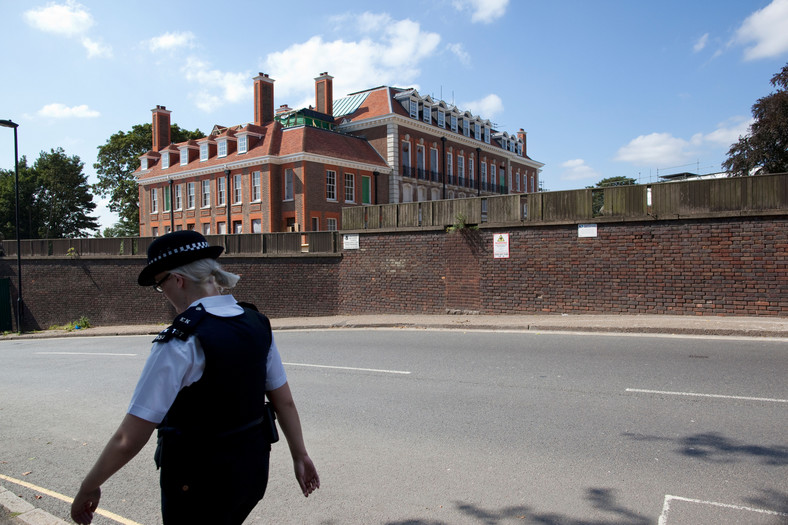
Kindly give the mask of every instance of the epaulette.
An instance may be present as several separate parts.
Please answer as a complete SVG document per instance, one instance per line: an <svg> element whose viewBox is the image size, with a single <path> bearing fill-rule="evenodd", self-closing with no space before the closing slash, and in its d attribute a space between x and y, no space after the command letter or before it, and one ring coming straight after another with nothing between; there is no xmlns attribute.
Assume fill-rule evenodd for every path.
<svg viewBox="0 0 788 525"><path fill-rule="evenodd" d="M153 342L166 342L174 337L181 340L186 340L194 331L200 321L206 313L205 309L201 303L188 309L176 317L172 324L157 335Z"/></svg>
<svg viewBox="0 0 788 525"><path fill-rule="evenodd" d="M259 313L259 309L253 303L238 301L237 304L243 308L252 310Z"/></svg>

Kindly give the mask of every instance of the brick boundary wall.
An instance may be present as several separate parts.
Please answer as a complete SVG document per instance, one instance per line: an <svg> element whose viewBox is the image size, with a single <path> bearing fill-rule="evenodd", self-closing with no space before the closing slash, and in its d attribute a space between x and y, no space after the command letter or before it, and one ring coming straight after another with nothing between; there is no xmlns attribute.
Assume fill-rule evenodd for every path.
<svg viewBox="0 0 788 525"><path fill-rule="evenodd" d="M577 224L466 230L450 233L438 230L360 232L360 250L345 250L336 256L244 257L228 256L220 259L228 270L243 275L235 294L238 299L253 302L272 318L283 317L397 313L443 314L449 312L492 314L537 314L586 313L765 316L788 316L788 216L633 222L599 223L597 238L579 238ZM135 284L144 257L25 257L22 261L26 330L43 329L87 316L94 325L166 323L175 312L161 295ZM11 278L12 307L16 300L16 258L1 257L0 277ZM510 258L493 259L493 235L505 232L510 234Z"/></svg>

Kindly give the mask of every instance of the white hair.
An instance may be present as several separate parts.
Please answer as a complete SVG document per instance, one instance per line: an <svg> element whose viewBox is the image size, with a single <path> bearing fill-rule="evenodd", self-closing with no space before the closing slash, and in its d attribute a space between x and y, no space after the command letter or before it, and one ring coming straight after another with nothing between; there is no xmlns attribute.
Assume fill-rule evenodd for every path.
<svg viewBox="0 0 788 525"><path fill-rule="evenodd" d="M199 284L214 283L223 294L235 287L240 278L240 276L224 270L216 260L211 258L204 258L171 270L172 273L177 273L182 275L186 278Z"/></svg>

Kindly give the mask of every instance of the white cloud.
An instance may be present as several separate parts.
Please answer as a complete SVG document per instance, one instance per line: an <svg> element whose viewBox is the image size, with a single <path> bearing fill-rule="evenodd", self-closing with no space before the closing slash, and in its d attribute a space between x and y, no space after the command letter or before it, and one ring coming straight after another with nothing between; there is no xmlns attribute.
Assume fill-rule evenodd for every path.
<svg viewBox="0 0 788 525"><path fill-rule="evenodd" d="M464 66L470 66L471 62L470 55L465 51L464 46L460 43L456 43L447 45L447 49L457 57Z"/></svg>
<svg viewBox="0 0 788 525"><path fill-rule="evenodd" d="M248 72L234 73L211 69L210 64L190 56L182 70L186 79L200 87L199 91L190 95L196 100L196 105L204 111L211 112L225 104L238 102L252 97L252 74Z"/></svg>
<svg viewBox="0 0 788 525"><path fill-rule="evenodd" d="M95 118L100 116L100 112L91 109L86 105L81 105L70 107L60 103L54 103L43 106L37 113L38 117L53 118Z"/></svg>
<svg viewBox="0 0 788 525"><path fill-rule="evenodd" d="M708 42L709 37L709 33L705 33L702 37L700 37L693 47L693 52L697 53L703 50L706 46Z"/></svg>
<svg viewBox="0 0 788 525"><path fill-rule="evenodd" d="M744 52L744 60L752 60L777 57L788 52L788 16L788 0L773 0L769 5L755 12L746 19L738 29L734 38L734 42L747 46Z"/></svg>
<svg viewBox="0 0 788 525"><path fill-rule="evenodd" d="M505 13L510 0L453 0L453 4L455 8L461 11L472 11L471 21L475 23L479 22L488 24L503 16Z"/></svg>
<svg viewBox="0 0 788 525"><path fill-rule="evenodd" d="M193 48L196 38L193 33L188 31L175 33L168 32L162 35L150 39L143 42L144 46L154 53L162 51L171 51L180 48Z"/></svg>
<svg viewBox="0 0 788 525"><path fill-rule="evenodd" d="M24 17L31 26L45 32L71 37L81 35L94 24L93 19L84 6L72 0L68 0L64 5L51 2L45 7L32 9L24 13Z"/></svg>
<svg viewBox="0 0 788 525"><path fill-rule="evenodd" d="M587 165L583 159L574 159L562 163L561 167L565 169L560 177L563 180L575 180L598 179L600 176L594 169Z"/></svg>
<svg viewBox="0 0 788 525"><path fill-rule="evenodd" d="M738 141L739 137L746 135L749 131L750 126L755 120L748 117L733 117L727 121L719 124L715 130L707 134L698 133L692 136L691 141L693 145L699 145L708 144L727 147Z"/></svg>
<svg viewBox="0 0 788 525"><path fill-rule="evenodd" d="M466 102L461 104L460 109L466 109L475 115L477 115L484 119L492 119L497 115L503 113L504 107L502 100L497 94L490 94L477 101Z"/></svg>
<svg viewBox="0 0 788 525"><path fill-rule="evenodd" d="M688 141L674 137L668 133L654 133L647 135L642 135L634 139L618 150L615 160L631 163L637 165L668 165L681 163L691 158L691 154L687 151L690 145Z"/></svg>
<svg viewBox="0 0 788 525"><path fill-rule="evenodd" d="M82 44L88 52L88 58L112 58L112 47L106 46L87 37L82 37Z"/></svg>
<svg viewBox="0 0 788 525"><path fill-rule="evenodd" d="M67 0L65 4L59 4L52 1L45 6L29 10L24 13L24 18L30 26L42 31L60 36L71 38L79 38L83 46L88 53L89 58L103 57L107 58L113 56L111 47L100 43L86 36L87 31L94 25L94 19L84 6L73 0Z"/></svg>
<svg viewBox="0 0 788 525"><path fill-rule="evenodd" d="M434 55L440 42L440 35L423 31L418 23L410 20L394 20L387 14L364 13L356 17L349 15L334 18L335 23L357 28L363 37L358 40L325 40L320 36L315 36L304 42L294 44L285 50L267 55L261 70L269 74L275 81L275 91L277 98L285 98L291 107L302 107L314 103L314 87L307 79L315 78L320 72L327 72L334 77L334 93L336 99L347 93L377 85L392 85L402 87L418 87L415 82L421 74L420 65L424 60ZM301 96L301 101L292 99Z"/></svg>

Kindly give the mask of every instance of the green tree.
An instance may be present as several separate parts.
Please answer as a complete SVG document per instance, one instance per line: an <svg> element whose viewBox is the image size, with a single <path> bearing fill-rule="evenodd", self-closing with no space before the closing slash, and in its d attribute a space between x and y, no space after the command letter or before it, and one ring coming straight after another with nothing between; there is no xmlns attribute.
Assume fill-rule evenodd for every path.
<svg viewBox="0 0 788 525"><path fill-rule="evenodd" d="M94 192L103 197L109 197L109 210L118 214L120 220L111 228L110 233L120 236L137 236L139 231L139 197L137 181L133 173L140 167L139 157L151 149L152 141L152 124L133 125L129 132L120 131L112 135L104 145L98 147L97 162L93 165L97 172L98 182L93 186ZM192 131L182 129L174 123L171 127L171 137L173 144L206 136L199 129Z"/></svg>
<svg viewBox="0 0 788 525"><path fill-rule="evenodd" d="M751 174L755 168L761 168L764 173L775 173L788 172L788 63L781 71L773 76L770 82L778 90L757 100L752 109L754 121L749 128L749 132L730 147L727 158L722 164L723 168L733 176L745 176Z"/></svg>
<svg viewBox="0 0 788 525"><path fill-rule="evenodd" d="M61 147L48 152L42 152L32 167L27 165L27 160L24 156L20 161L19 172L20 237L24 239L73 237L85 236L90 232L95 232L99 227L97 218L89 215L96 208L86 176L83 172L84 165L78 156L67 156ZM0 174L0 233L5 238L16 238L15 201L15 175L13 170L3 170Z"/></svg>

